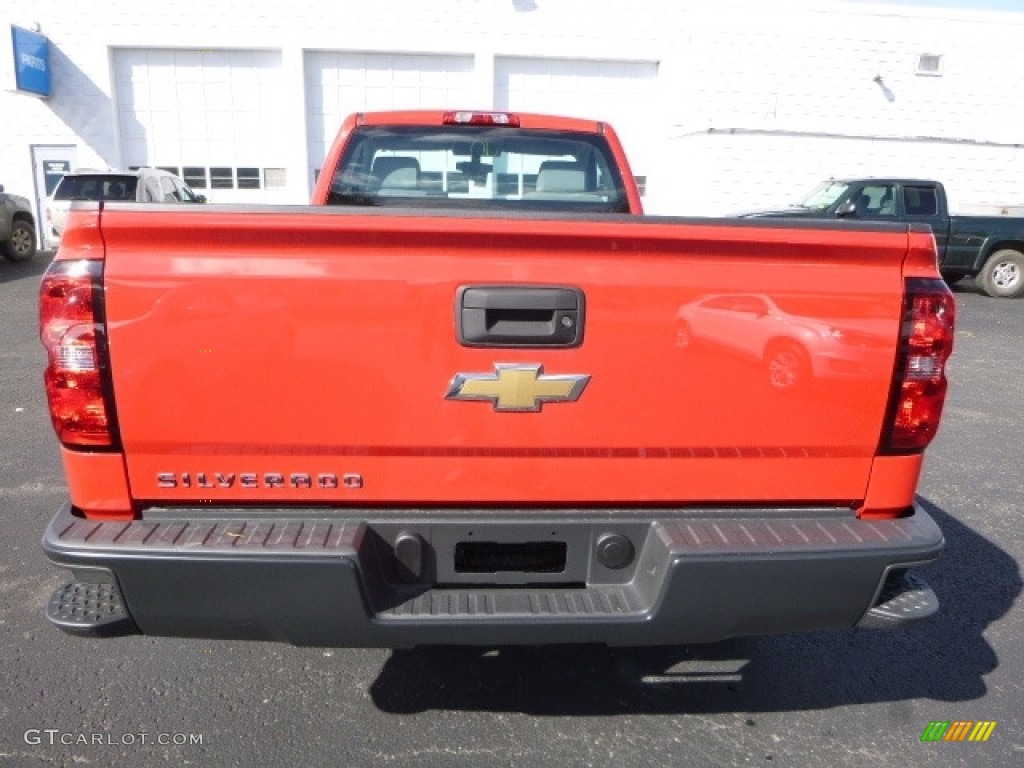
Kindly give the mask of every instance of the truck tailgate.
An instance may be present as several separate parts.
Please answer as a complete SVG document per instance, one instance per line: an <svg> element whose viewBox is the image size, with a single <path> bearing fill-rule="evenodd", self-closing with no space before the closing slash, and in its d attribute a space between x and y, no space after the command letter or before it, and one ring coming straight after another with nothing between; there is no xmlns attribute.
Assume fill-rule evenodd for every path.
<svg viewBox="0 0 1024 768"><path fill-rule="evenodd" d="M587 220L507 218L344 210L212 208L169 213L166 208L114 206L100 212L105 251L104 285L117 418L133 499L155 503L505 506L654 505L852 502L863 498L881 433L899 333L907 233L894 228L695 221L617 216ZM583 340L570 347L525 344L468 346L458 341L461 288L577 288ZM493 330L507 320L500 311L483 322Z"/></svg>

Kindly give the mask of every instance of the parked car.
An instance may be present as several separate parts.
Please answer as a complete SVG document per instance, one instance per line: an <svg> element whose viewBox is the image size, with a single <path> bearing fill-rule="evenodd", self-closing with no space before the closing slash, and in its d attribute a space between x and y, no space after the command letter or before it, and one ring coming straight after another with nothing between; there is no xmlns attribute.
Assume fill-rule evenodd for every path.
<svg viewBox="0 0 1024 768"><path fill-rule="evenodd" d="M36 251L36 231L34 218L29 200L22 196L6 193L2 184L0 184L0 254L8 260L18 262L31 259Z"/></svg>
<svg viewBox="0 0 1024 768"><path fill-rule="evenodd" d="M950 283L972 276L983 291L991 297L1012 298L1024 296L1024 220L1019 217L951 215L948 210L946 191L940 182L930 180L891 178L826 180L794 207L785 210L752 212L744 215L756 217L815 218L839 218L885 222L916 223L930 226L936 239L941 275Z"/></svg>
<svg viewBox="0 0 1024 768"><path fill-rule="evenodd" d="M193 192L183 180L170 172L155 168L145 167L130 171L102 170L85 170L67 174L59 182L50 199L47 210L47 218L52 237L58 238L62 235L70 203L74 200L163 203L205 203L206 198Z"/></svg>

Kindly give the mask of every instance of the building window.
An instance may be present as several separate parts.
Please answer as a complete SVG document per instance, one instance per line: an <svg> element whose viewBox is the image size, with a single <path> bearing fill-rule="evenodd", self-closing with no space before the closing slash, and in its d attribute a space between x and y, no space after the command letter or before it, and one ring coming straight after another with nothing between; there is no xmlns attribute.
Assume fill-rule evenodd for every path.
<svg viewBox="0 0 1024 768"><path fill-rule="evenodd" d="M645 196L646 192L647 176L645 175L638 176L634 176L634 180L638 188L639 193L641 196Z"/></svg>
<svg viewBox="0 0 1024 768"><path fill-rule="evenodd" d="M495 193L499 196L514 196L519 194L519 178L518 174L496 173L496 182Z"/></svg>
<svg viewBox="0 0 1024 768"><path fill-rule="evenodd" d="M213 167L191 166L178 167L172 166L157 166L161 169L180 177L192 189L225 189L256 190L264 188L284 188L286 184L286 168L277 168L242 167L236 168L224 166ZM133 166L131 170L138 170L140 166Z"/></svg>
<svg viewBox="0 0 1024 768"><path fill-rule="evenodd" d="M261 186L260 169L248 167L244 168L240 167L237 170L237 185L239 189L259 189Z"/></svg>
<svg viewBox="0 0 1024 768"><path fill-rule="evenodd" d="M286 169L282 168L264 168L264 185L266 189L277 188L284 188L287 183L287 178Z"/></svg>
<svg viewBox="0 0 1024 768"><path fill-rule="evenodd" d="M210 185L212 189L233 189L235 186L233 168L229 167L210 167Z"/></svg>
<svg viewBox="0 0 1024 768"><path fill-rule="evenodd" d="M206 189L207 185L206 167L189 167L187 166L183 168L183 179L188 186L193 189Z"/></svg>

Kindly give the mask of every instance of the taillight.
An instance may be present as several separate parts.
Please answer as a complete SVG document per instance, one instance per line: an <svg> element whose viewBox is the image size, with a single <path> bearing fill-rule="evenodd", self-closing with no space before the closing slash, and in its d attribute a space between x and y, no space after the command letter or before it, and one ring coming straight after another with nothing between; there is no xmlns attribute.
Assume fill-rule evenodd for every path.
<svg viewBox="0 0 1024 768"><path fill-rule="evenodd" d="M520 127L520 119L518 115L500 112L450 111L443 114L443 124L448 125L456 124L469 125L495 125L515 127Z"/></svg>
<svg viewBox="0 0 1024 768"><path fill-rule="evenodd" d="M104 325L102 321L102 261L55 261L44 275L40 290L40 336L48 355L45 383L53 425L60 441L67 447L114 447L113 411L106 381L107 351Z"/></svg>
<svg viewBox="0 0 1024 768"><path fill-rule="evenodd" d="M953 349L955 318L955 299L943 281L935 279L912 278L907 280L898 360L889 401L887 429L881 448L881 454L896 455L921 452L933 439L937 431L947 390L946 363Z"/></svg>

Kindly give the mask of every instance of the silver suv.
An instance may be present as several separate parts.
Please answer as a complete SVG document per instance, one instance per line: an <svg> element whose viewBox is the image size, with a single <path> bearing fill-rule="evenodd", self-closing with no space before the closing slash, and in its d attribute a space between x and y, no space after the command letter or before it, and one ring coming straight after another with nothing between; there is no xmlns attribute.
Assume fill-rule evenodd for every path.
<svg viewBox="0 0 1024 768"><path fill-rule="evenodd" d="M36 251L36 230L29 200L24 197L6 193L2 184L0 184L0 255L11 261L19 262L31 259Z"/></svg>
<svg viewBox="0 0 1024 768"><path fill-rule="evenodd" d="M123 201L157 203L205 203L207 198L196 194L177 176L161 169L145 167L130 171L115 171L83 170L67 174L60 180L49 201L46 214L51 237L59 239L62 234L71 202L77 200L100 201Z"/></svg>

